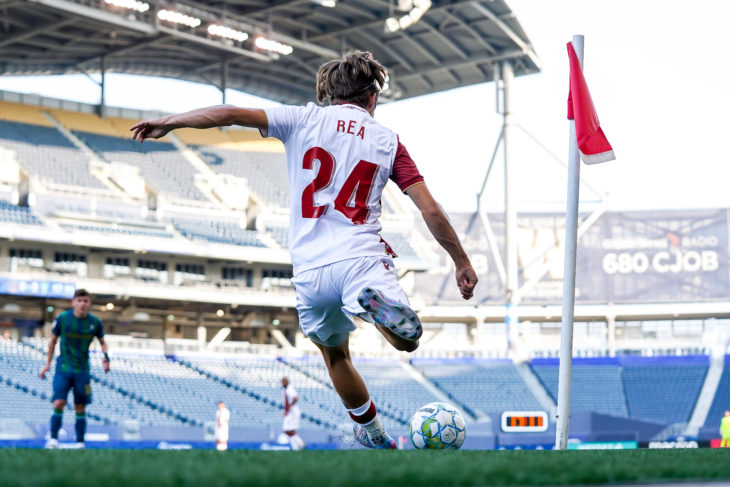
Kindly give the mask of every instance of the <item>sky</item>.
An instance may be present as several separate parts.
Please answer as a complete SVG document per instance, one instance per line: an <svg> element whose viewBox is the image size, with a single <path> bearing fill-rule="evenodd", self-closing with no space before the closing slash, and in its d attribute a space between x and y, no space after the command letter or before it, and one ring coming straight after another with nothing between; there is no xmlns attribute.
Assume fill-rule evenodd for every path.
<svg viewBox="0 0 730 487"><path fill-rule="evenodd" d="M520 211L564 208L567 172L558 161L567 162L569 125L566 119L568 64L566 45L575 33L585 35L584 71L602 127L614 149L617 160L594 166L582 165L581 174L598 192L581 187L583 204L606 197L612 210L730 207L730 152L726 149L730 124L730 75L726 65L730 43L730 0L506 0L529 38L541 62L542 73L513 79L510 99L513 124L508 131L510 161L516 173L514 195ZM495 110L495 86L491 82L378 106L375 118L398 133L437 198L448 211L472 211L503 120ZM171 80L122 75L107 75L107 101L108 105L174 112L220 103L220 94L216 88ZM31 93L98 104L98 87L83 75L58 77L0 77L0 90ZM504 199L503 160L501 153L489 178L484 203L488 208L499 209ZM266 107L276 103L229 90L226 101L241 106Z"/></svg>

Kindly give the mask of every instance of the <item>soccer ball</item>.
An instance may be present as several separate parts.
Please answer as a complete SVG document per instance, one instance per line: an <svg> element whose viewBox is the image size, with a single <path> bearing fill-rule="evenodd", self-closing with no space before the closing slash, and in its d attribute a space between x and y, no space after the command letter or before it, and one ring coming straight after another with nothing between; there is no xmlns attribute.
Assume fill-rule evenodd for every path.
<svg viewBox="0 0 730 487"><path fill-rule="evenodd" d="M465 438L466 429L464 417L455 407L449 404L440 402L433 402L420 407L410 420L410 436L413 446L418 449L457 449L461 447Z"/></svg>

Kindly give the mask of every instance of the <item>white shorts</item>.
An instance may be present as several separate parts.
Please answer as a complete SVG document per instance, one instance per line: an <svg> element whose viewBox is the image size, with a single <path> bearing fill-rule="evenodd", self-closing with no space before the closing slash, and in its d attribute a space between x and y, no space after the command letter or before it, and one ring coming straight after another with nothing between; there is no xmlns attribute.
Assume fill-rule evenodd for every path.
<svg viewBox="0 0 730 487"><path fill-rule="evenodd" d="M284 432L292 431L296 431L299 427L300 418L301 412L290 412L284 416L282 428Z"/></svg>
<svg viewBox="0 0 730 487"><path fill-rule="evenodd" d="M408 299L398 281L391 258L383 256L369 256L344 260L298 273L292 280L296 288L298 316L302 332L314 342L325 346L334 347L342 344L356 327L352 317L365 312L358 302L357 297L364 288L368 287L379 290L388 298L409 305Z"/></svg>
<svg viewBox="0 0 730 487"><path fill-rule="evenodd" d="M216 428L215 435L215 437L216 441L225 442L227 442L229 437L229 429L227 428Z"/></svg>

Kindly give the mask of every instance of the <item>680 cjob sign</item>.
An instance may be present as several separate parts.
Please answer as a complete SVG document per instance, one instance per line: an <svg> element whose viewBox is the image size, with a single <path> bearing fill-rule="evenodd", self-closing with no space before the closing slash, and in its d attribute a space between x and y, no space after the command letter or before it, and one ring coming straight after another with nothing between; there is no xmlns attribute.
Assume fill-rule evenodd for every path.
<svg viewBox="0 0 730 487"><path fill-rule="evenodd" d="M695 302L730 299L728 249L728 209L711 209L707 210L678 210L606 212L579 238L577 256L576 299L577 303L636 303ZM520 285L538 278L537 284L524 293L522 302L528 304L560 304L562 295L563 273L563 248L554 246L565 237L565 220L562 214L520 214L518 218L517 248ZM486 233L480 219L468 214L450 215L479 277L474 302L492 304L503 303L505 299L504 285L500 280L492 253L487 244ZM453 267L447 255L433 241L434 253L440 260L437 267L415 276L414 292L420 294L428 304L463 304L453 281ZM496 243L502 256L504 251L504 220L501 214L489 214Z"/></svg>
<svg viewBox="0 0 730 487"><path fill-rule="evenodd" d="M580 239L578 253L577 285L580 289L579 301L622 302L635 302L690 301L729 298L729 289L727 210L661 211L663 212L614 212L606 214Z"/></svg>

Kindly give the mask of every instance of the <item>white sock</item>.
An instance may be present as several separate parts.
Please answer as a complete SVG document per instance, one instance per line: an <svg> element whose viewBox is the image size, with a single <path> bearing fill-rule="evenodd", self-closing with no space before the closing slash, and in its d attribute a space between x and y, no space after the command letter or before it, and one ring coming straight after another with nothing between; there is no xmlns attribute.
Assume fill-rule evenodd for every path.
<svg viewBox="0 0 730 487"><path fill-rule="evenodd" d="M379 446L385 443L387 439L387 434L379 418L377 416L367 424L360 424L367 432L372 442L375 446Z"/></svg>
<svg viewBox="0 0 730 487"><path fill-rule="evenodd" d="M358 417L362 416L369 411L373 404L371 399L367 399L369 400L361 406L353 409L347 409L348 412L354 421Z"/></svg>

